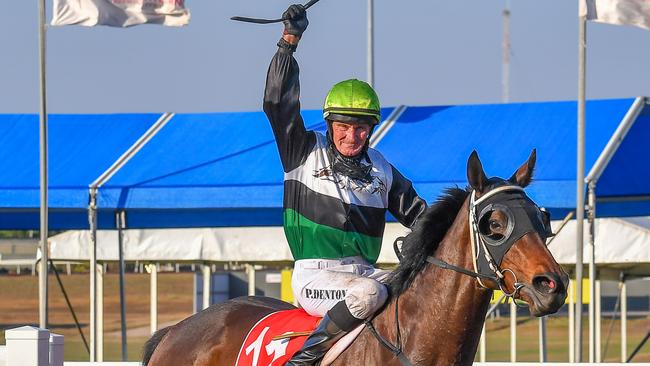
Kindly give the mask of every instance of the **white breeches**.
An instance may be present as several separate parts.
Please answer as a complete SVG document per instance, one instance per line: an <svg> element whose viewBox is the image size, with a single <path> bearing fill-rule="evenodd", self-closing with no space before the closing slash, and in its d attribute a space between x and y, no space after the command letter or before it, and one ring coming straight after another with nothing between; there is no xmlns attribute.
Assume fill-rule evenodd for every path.
<svg viewBox="0 0 650 366"><path fill-rule="evenodd" d="M295 262L292 280L293 293L298 303L311 315L322 317L331 308L337 303L344 299L351 314L358 319L366 319L375 313L387 300L388 292L385 286L380 281L384 280L390 272L385 270L375 268L360 257L349 257L335 260L313 259L299 260Z"/></svg>

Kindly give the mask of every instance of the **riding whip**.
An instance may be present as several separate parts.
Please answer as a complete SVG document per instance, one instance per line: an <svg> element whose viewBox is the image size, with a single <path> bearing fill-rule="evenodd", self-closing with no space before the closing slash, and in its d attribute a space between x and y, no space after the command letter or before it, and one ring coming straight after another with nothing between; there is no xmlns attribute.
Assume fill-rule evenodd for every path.
<svg viewBox="0 0 650 366"><path fill-rule="evenodd" d="M276 19L269 19L253 18L245 17L235 16L230 18L231 20L260 24L265 24L278 23L283 21L286 20L282 18ZM305 10L306 10L316 3L321 0L311 0L303 6Z"/></svg>

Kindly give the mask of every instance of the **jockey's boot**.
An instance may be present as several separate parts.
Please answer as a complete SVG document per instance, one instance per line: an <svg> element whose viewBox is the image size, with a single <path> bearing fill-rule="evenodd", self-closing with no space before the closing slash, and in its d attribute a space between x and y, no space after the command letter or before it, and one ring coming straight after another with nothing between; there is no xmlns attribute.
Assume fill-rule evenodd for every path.
<svg viewBox="0 0 650 366"><path fill-rule="evenodd" d="M355 318L348 309L344 301L340 301L331 309L324 316L318 326L305 342L301 349L284 365L287 366L306 366L319 365L321 360L327 352L339 339L362 323L362 319Z"/></svg>

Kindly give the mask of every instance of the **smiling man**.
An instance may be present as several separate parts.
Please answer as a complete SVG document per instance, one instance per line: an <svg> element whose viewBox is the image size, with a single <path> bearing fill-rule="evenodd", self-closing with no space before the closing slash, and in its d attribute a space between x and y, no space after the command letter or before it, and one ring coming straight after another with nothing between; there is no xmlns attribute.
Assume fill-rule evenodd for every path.
<svg viewBox="0 0 650 366"><path fill-rule="evenodd" d="M385 302L388 297L387 289L382 283L388 272L374 267L380 251L387 209L402 225L411 227L426 207L426 203L417 195L410 181L406 179L377 151L369 147L369 139L380 120L380 104L376 93L366 82L352 79L335 84L326 97L322 114L327 123L327 136L306 130L300 112L299 68L293 54L308 23L303 5L291 5L283 16L285 29L268 71L264 101L264 110L272 126L285 174L284 183L284 224L285 234L295 261L292 283L293 292L298 302L309 314L324 317L318 327L307 340L302 348L286 365L312 365L317 363L333 343L375 313Z"/></svg>

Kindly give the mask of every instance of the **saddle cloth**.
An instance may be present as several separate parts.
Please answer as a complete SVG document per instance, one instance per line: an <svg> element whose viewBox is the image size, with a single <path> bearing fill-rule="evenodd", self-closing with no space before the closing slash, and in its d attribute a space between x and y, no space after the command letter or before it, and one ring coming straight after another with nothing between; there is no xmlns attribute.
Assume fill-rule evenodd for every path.
<svg viewBox="0 0 650 366"><path fill-rule="evenodd" d="M282 366L300 349L310 334L317 326L321 318L309 315L302 309L294 309L271 313L257 322L249 332L239 352L235 366ZM323 359L321 366L330 365L354 340L363 329L363 325L361 325L338 341L327 353Z"/></svg>
<svg viewBox="0 0 650 366"><path fill-rule="evenodd" d="M308 315L303 309L294 309L272 313L261 319L249 332L238 354L236 366L282 366L302 347L308 336L317 326L321 318ZM282 335L288 335L288 338L272 339ZM304 334L296 337L294 333Z"/></svg>

